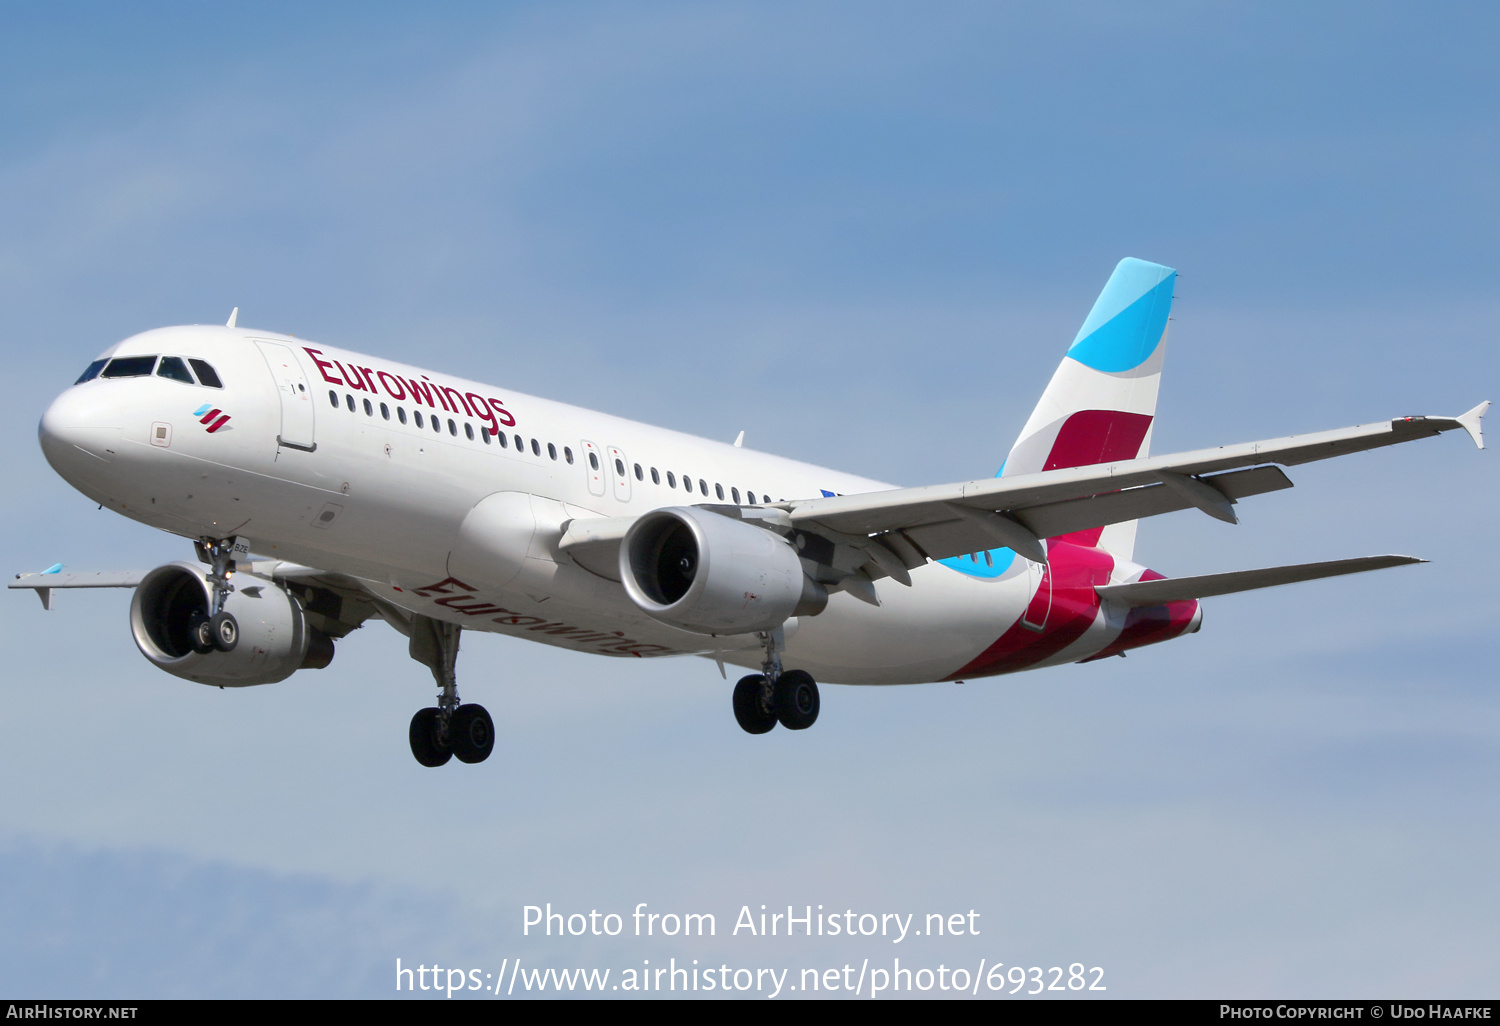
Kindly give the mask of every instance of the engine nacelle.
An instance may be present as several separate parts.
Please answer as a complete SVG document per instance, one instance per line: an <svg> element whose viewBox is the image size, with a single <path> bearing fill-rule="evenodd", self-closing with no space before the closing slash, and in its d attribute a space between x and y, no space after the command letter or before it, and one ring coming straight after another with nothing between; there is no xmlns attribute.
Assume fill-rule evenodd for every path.
<svg viewBox="0 0 1500 1026"><path fill-rule="evenodd" d="M790 617L819 613L827 604L827 591L805 574L796 552L780 535L761 527L695 507L669 507L646 513L631 525L620 547L620 576L630 598L651 617L675 627L703 634L735 634L774 629Z"/></svg>
<svg viewBox="0 0 1500 1026"><path fill-rule="evenodd" d="M333 659L333 642L309 624L297 599L273 581L241 571L234 575L235 591L228 596L224 609L236 618L240 640L231 652L196 653L190 642L190 624L196 616L207 616L212 593L205 570L191 563L183 562L163 565L149 572L137 587L130 607L131 630L139 650L156 666L178 677L214 686L246 686L279 682L300 668L323 668Z"/></svg>

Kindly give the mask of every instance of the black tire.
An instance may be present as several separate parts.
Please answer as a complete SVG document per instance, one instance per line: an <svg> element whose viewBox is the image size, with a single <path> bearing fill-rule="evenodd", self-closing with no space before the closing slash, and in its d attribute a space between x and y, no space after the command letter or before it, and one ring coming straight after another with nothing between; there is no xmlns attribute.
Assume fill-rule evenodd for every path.
<svg viewBox="0 0 1500 1026"><path fill-rule="evenodd" d="M778 721L774 711L766 708L762 701L762 692L765 679L763 675L756 674L744 677L736 685L733 692L733 706L735 718L742 729L751 734L763 734L773 729Z"/></svg>
<svg viewBox="0 0 1500 1026"><path fill-rule="evenodd" d="M775 692L776 715L781 724L791 730L801 730L812 726L819 714L820 702L818 687L811 675L801 669L782 672L777 681Z"/></svg>
<svg viewBox="0 0 1500 1026"><path fill-rule="evenodd" d="M226 612L219 612L210 621L210 631L214 647L226 653L233 651L239 640L237 621L233 615Z"/></svg>
<svg viewBox="0 0 1500 1026"><path fill-rule="evenodd" d="M427 767L438 767L448 762L453 753L451 747L440 742L438 731L440 710L435 707L427 707L418 711L412 718L409 731L410 744L413 755L420 764Z"/></svg>
<svg viewBox="0 0 1500 1026"><path fill-rule="evenodd" d="M450 736L453 754L462 762L472 764L479 763L487 759L493 750L495 735L492 719L483 706L475 704L464 704L456 710L450 722Z"/></svg>
<svg viewBox="0 0 1500 1026"><path fill-rule="evenodd" d="M190 614L188 624L188 636L189 644L193 651L199 654L207 654L216 650L213 638L210 619L205 611L198 610Z"/></svg>

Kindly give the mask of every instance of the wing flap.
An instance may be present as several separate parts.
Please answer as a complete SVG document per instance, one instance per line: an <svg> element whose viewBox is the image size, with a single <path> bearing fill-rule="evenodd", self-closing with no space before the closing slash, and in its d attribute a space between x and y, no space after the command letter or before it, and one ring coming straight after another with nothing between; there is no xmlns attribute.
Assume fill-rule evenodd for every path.
<svg viewBox="0 0 1500 1026"><path fill-rule="evenodd" d="M1010 515L1038 537L1053 537L1082 530L1196 507L1190 496L1163 484L1157 484L1034 506ZM977 525L964 519L954 519L905 530L908 535L933 559L942 559L996 547L994 537ZM1242 498L1292 487L1292 483L1278 466L1265 466L1218 474L1202 479L1205 485L1215 488L1230 503Z"/></svg>
<svg viewBox="0 0 1500 1026"><path fill-rule="evenodd" d="M1114 585L1095 586L1095 590L1101 598L1134 607L1159 605L1171 602L1203 598L1423 562L1421 558L1399 555L1379 555L1346 559L1248 570L1181 578L1171 578Z"/></svg>

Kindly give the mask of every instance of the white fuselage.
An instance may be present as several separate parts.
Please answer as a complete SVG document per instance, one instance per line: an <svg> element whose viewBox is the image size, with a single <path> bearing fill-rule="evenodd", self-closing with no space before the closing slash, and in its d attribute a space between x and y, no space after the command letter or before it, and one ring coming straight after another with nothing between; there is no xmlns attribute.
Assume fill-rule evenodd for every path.
<svg viewBox="0 0 1500 1026"><path fill-rule="evenodd" d="M167 354L210 362L224 385L217 389L157 375L89 380L64 391L44 415L40 431L46 457L61 475L87 496L129 517L187 538L244 536L261 555L353 578L380 600L472 630L491 631L599 654L641 656L693 653L757 667L761 648L754 636L711 637L673 628L644 614L617 581L586 570L556 548L564 524L574 518L634 516L658 507L714 503L756 505L833 493L868 492L891 485L286 336L237 328L193 326L153 330L120 342L104 356ZM1006 572L977 577L934 562L912 571L912 587L880 580L878 608L837 591L822 614L787 623L786 661L829 683L894 684L953 677L1016 624L1038 587L1037 574L1017 558ZM1122 626L1102 611L1077 638L1032 666L1083 659L1107 646ZM473 559L465 520L487 498L504 523L469 524L491 548L489 561ZM1143 568L1122 560L1109 572L1112 581L1133 580ZM503 575L492 571L497 557L509 567ZM221 412L205 425L205 406Z"/></svg>

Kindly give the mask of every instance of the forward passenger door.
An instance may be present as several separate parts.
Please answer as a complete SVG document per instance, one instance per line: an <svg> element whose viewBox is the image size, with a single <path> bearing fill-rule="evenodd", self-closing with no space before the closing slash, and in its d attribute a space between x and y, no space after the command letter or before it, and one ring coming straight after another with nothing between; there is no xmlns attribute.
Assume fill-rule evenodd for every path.
<svg viewBox="0 0 1500 1026"><path fill-rule="evenodd" d="M311 452L316 449L314 429L314 405L305 374L290 347L277 342L256 339L254 344L259 348L278 387L281 405L281 427L277 440L280 446Z"/></svg>

